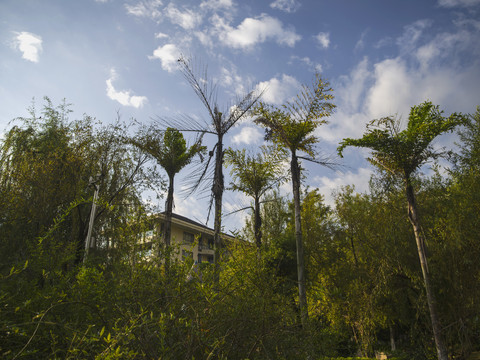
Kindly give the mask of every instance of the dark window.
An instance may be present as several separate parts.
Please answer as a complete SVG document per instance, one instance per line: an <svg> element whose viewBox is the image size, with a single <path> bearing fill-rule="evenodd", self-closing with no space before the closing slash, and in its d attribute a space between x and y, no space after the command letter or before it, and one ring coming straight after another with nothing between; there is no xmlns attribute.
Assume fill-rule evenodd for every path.
<svg viewBox="0 0 480 360"><path fill-rule="evenodd" d="M189 244L193 243L195 238L195 237L192 233L184 232L183 235L183 242Z"/></svg>

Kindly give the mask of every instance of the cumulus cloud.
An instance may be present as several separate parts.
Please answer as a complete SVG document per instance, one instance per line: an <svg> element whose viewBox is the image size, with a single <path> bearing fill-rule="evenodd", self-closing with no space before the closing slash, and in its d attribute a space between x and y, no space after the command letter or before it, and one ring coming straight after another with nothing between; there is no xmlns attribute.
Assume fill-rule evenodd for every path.
<svg viewBox="0 0 480 360"><path fill-rule="evenodd" d="M355 184L355 191L359 193L366 192L369 188L369 181L373 172L371 168L358 168L355 173L351 171L343 172L337 172L335 177L319 176L314 177L314 183L325 197L325 203L330 206L334 206L334 200L332 192L338 190L344 186Z"/></svg>
<svg viewBox="0 0 480 360"><path fill-rule="evenodd" d="M190 30L194 28L201 23L201 15L192 11L187 9L183 11L178 10L172 2L165 9L165 13L172 23L180 26L186 30Z"/></svg>
<svg viewBox="0 0 480 360"><path fill-rule="evenodd" d="M42 38L38 35L32 33L26 32L22 32L18 33L14 33L16 34L14 42L15 49L16 48L22 52L22 58L35 63L39 61L39 54L42 50Z"/></svg>
<svg viewBox="0 0 480 360"><path fill-rule="evenodd" d="M255 18L245 18L237 28L233 28L223 19L218 16L213 16L213 22L216 26L216 30L220 39L224 44L233 48L242 49L251 49L257 44L264 42L271 39L282 45L292 47L302 38L291 28L285 28L280 20L269 16L265 14Z"/></svg>
<svg viewBox="0 0 480 360"><path fill-rule="evenodd" d="M294 77L284 74L279 78L275 77L267 81L261 82L256 86L256 91L263 92L262 100L266 102L271 104L280 105L291 98L296 95L301 87L301 84Z"/></svg>
<svg viewBox="0 0 480 360"><path fill-rule="evenodd" d="M480 4L480 0L439 0L439 5L443 7L470 7L475 6Z"/></svg>
<svg viewBox="0 0 480 360"><path fill-rule="evenodd" d="M327 33L323 32L319 32L315 37L315 38L320 46L325 49L329 47L330 43L330 35L327 31Z"/></svg>
<svg viewBox="0 0 480 360"><path fill-rule="evenodd" d="M159 20L162 16L162 12L161 12L160 8L163 4L162 0L143 0L134 5L124 4L128 14L139 17L143 17L148 18L155 20Z"/></svg>
<svg viewBox="0 0 480 360"><path fill-rule="evenodd" d="M292 13L297 11L301 5L300 4L297 0L276 0L270 4L270 7L276 9L284 11L288 13Z"/></svg>
<svg viewBox="0 0 480 360"><path fill-rule="evenodd" d="M154 59L158 59L161 61L161 65L163 69L169 72L173 72L177 66L177 60L181 57L181 52L175 44L166 44L165 46L160 46L154 51L152 56L149 56L149 59L153 60Z"/></svg>
<svg viewBox="0 0 480 360"><path fill-rule="evenodd" d="M235 144L246 144L248 145L253 144L257 144L263 137L262 133L260 131L257 127L252 127L246 126L241 129L240 132L232 137L232 142Z"/></svg>
<svg viewBox="0 0 480 360"><path fill-rule="evenodd" d="M233 64L227 64L221 68L221 69L219 78L214 81L220 85L220 86L224 87L229 94L235 96L242 97L252 89L248 87L250 83L251 85L254 81L253 79L247 76L243 77L239 75L237 67Z"/></svg>
<svg viewBox="0 0 480 360"><path fill-rule="evenodd" d="M373 80L373 75L370 70L368 60L365 56L349 74L341 77L335 85L335 90L334 95L337 100L333 100L338 106L335 112L329 119L329 123L323 126L316 131L316 135L321 139L332 144L337 144L345 137L357 137L361 136L365 129L366 122L371 119L365 107L366 90L370 87Z"/></svg>
<svg viewBox="0 0 480 360"><path fill-rule="evenodd" d="M113 82L118 76L114 69L111 69L110 78L106 80L107 89L107 96L111 99L118 102L124 106L131 106L136 108L140 108L148 101L147 97L143 96L136 96L130 95L130 91L118 91L113 87Z"/></svg>
<svg viewBox="0 0 480 360"><path fill-rule="evenodd" d="M174 194L174 213L178 214L194 220L201 223L204 223L206 219L206 213L205 208L209 205L202 204L199 200L192 196L188 197L187 199L178 195ZM186 189L184 186L182 190Z"/></svg>
<svg viewBox="0 0 480 360"><path fill-rule="evenodd" d="M330 118L330 123L318 131L317 135L323 140L336 145L343 137L359 137L364 133L366 122L380 117L396 115L406 120L411 107L427 100L439 105L447 113L456 111L469 113L475 110L473 106L478 103L480 68L480 45L477 41L480 31L468 21L460 21L454 31L435 34L425 31L431 24L427 21L420 21L405 27L403 32L395 41L398 47L398 56L371 63L367 58L363 58L349 74L338 79L334 85L337 110Z"/></svg>

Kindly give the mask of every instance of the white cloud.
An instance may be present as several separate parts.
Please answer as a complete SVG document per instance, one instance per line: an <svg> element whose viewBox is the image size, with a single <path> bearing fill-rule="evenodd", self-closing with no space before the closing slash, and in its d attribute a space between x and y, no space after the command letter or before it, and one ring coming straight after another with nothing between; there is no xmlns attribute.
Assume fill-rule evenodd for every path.
<svg viewBox="0 0 480 360"><path fill-rule="evenodd" d="M365 43L365 39L368 32L368 30L364 30L360 36L360 38L357 42L354 49L356 51L360 51L364 49Z"/></svg>
<svg viewBox="0 0 480 360"><path fill-rule="evenodd" d="M159 9L163 4L162 0L143 0L134 5L124 4L128 14L139 17L144 17L149 18L154 20L158 20L162 17L162 13Z"/></svg>
<svg viewBox="0 0 480 360"><path fill-rule="evenodd" d="M480 4L480 0L439 0L439 5L443 7L454 7L458 6L461 7L468 7L475 6Z"/></svg>
<svg viewBox="0 0 480 360"><path fill-rule="evenodd" d="M306 65L310 71L317 72L321 73L323 69L322 65L313 61L308 57L304 57L302 58L298 56L294 55L290 57L291 61L288 63L290 64L294 61L298 61Z"/></svg>
<svg viewBox="0 0 480 360"><path fill-rule="evenodd" d="M415 22L404 27L404 34L397 39L397 44L400 48L403 53L407 53L411 51L416 47L419 40L423 34L424 30L432 25L432 21L427 19L422 19L424 20L419 20Z"/></svg>
<svg viewBox="0 0 480 360"><path fill-rule="evenodd" d="M285 45L292 47L301 39L300 35L296 34L294 30L284 28L282 23L277 19L264 14L256 18L245 18L237 28L233 28L217 15L212 18L220 39L224 44L233 48L242 49L250 49L257 44L271 39L275 40L278 44Z"/></svg>
<svg viewBox="0 0 480 360"><path fill-rule="evenodd" d="M148 101L147 97L143 96L134 96L130 95L130 91L117 91L113 85L113 81L118 77L114 69L111 70L110 78L106 80L107 90L107 96L111 99L118 102L124 106L131 106L136 108L140 108Z"/></svg>
<svg viewBox="0 0 480 360"><path fill-rule="evenodd" d="M359 137L364 133L366 123L370 120L385 116L397 115L406 121L412 106L427 100L439 105L447 114L454 111L468 113L475 111L472 104L478 104L480 69L480 46L478 39L480 30L468 22L462 21L456 31L425 36L423 29L429 26L429 22L417 22L404 28L404 32L396 41L400 51L396 57L384 59L374 63L369 62L367 58L362 59L348 75L340 78L334 85L337 110L330 118L330 123L318 130L317 134L321 139L336 145L344 137Z"/></svg>
<svg viewBox="0 0 480 360"><path fill-rule="evenodd" d="M407 64L404 60L400 58L388 59L374 65L374 75L375 83L369 90L366 105L368 112L374 118L391 115L398 113L401 114L405 108L409 109L409 103L410 105L416 92L413 92L415 79L410 76ZM420 79L416 79L416 82L420 82Z"/></svg>
<svg viewBox="0 0 480 360"><path fill-rule="evenodd" d="M154 51L152 56L149 56L149 59L158 59L161 61L161 65L163 69L169 72L173 72L177 66L177 62L181 55L180 51L175 44L167 44L163 46L160 46Z"/></svg>
<svg viewBox="0 0 480 360"><path fill-rule="evenodd" d="M211 37L205 32L197 31L193 33L202 44L203 45L209 48L213 48L213 42Z"/></svg>
<svg viewBox="0 0 480 360"><path fill-rule="evenodd" d="M268 103L278 105L282 104L290 99L297 94L301 87L301 84L294 77L287 75L283 74L281 79L273 78L267 81L261 82L256 86L256 91L263 92L262 100Z"/></svg>
<svg viewBox="0 0 480 360"><path fill-rule="evenodd" d="M271 9L272 8L277 9L284 11L288 13L292 13L297 11L301 5L297 0L276 0L270 4Z"/></svg>
<svg viewBox="0 0 480 360"><path fill-rule="evenodd" d="M366 56L348 75L341 77L335 86L335 90L334 94L336 99L334 101L338 106L336 112L328 119L329 123L323 126L316 131L316 135L321 139L330 143L337 144L345 137L357 137L361 136L365 129L365 123L371 119L365 108L366 89L368 89L373 78L373 74L370 72L368 60Z"/></svg>
<svg viewBox="0 0 480 360"><path fill-rule="evenodd" d="M201 23L202 19L200 14L196 13L191 10L179 11L181 10L177 9L173 3L170 3L165 9L165 15L169 18L171 22L182 27L182 28L186 30L190 30L194 28Z"/></svg>
<svg viewBox="0 0 480 360"><path fill-rule="evenodd" d="M164 38L168 38L169 36L170 35L160 32L155 34L155 38L160 39Z"/></svg>
<svg viewBox="0 0 480 360"><path fill-rule="evenodd" d="M197 199L193 196L189 196L188 198L183 198L174 194L174 213L184 216L188 218L196 221L200 223L205 224L206 218L206 212L205 210L207 205L202 203Z"/></svg>
<svg viewBox="0 0 480 360"><path fill-rule="evenodd" d="M240 132L232 137L232 142L235 144L246 144L248 145L253 144L257 144L263 137L262 133L260 131L257 127L243 127Z"/></svg>
<svg viewBox="0 0 480 360"><path fill-rule="evenodd" d="M21 32L16 34L14 42L14 47L22 52L22 58L32 62L39 62L39 54L42 50L42 38L38 35L32 33L26 32Z"/></svg>
<svg viewBox="0 0 480 360"><path fill-rule="evenodd" d="M330 43L330 35L327 31L327 33L323 32L319 32L315 37L315 38L321 47L326 49L327 48L329 47Z"/></svg>
<svg viewBox="0 0 480 360"><path fill-rule="evenodd" d="M361 193L366 192L369 188L369 181L373 172L371 168L358 168L355 173L350 171L344 172L336 172L337 177L332 178L325 176L315 176L314 181L320 191L325 197L325 203L330 206L334 206L334 200L332 192L338 190L344 186L354 184L356 192Z"/></svg>
<svg viewBox="0 0 480 360"><path fill-rule="evenodd" d="M222 9L231 9L234 5L232 0L205 0L207 1L203 1L200 5L200 8L205 9L211 9L215 11Z"/></svg>
<svg viewBox="0 0 480 360"><path fill-rule="evenodd" d="M249 81L248 79L244 79L239 75L236 67L232 63L229 68L223 67L222 66L219 80L216 82L220 85L228 89L229 92L233 95L244 96L248 92L246 89L246 85Z"/></svg>

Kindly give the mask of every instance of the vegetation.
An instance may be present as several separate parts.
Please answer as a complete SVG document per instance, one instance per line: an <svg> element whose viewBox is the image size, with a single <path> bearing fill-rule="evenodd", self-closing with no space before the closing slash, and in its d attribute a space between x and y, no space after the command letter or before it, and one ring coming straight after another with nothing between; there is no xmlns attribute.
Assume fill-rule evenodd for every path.
<svg viewBox="0 0 480 360"><path fill-rule="evenodd" d="M401 130L398 121L391 117L382 118L371 122L364 137L360 139L344 139L339 148L340 155L346 146L355 146L373 149L373 155L370 161L381 169L401 178L404 182L408 208L408 217L413 227L426 293L436 347L439 360L448 360L448 354L441 335L441 327L437 312L436 300L431 285L426 252L425 236L420 221L413 183L413 176L422 165L433 158L437 158L443 154L434 150L431 143L436 137L446 132L452 131L455 127L463 123L464 119L461 115L453 114L447 118L443 117L438 107L428 101L420 105L412 107L409 117L407 129Z"/></svg>
<svg viewBox="0 0 480 360"><path fill-rule="evenodd" d="M148 156L154 159L158 164L167 173L168 179L168 189L165 206L165 227L163 233L163 242L166 247L166 266L169 267L169 258L171 239L171 226L173 207L175 175L181 171L186 166L191 163L194 157L199 156L203 158L206 148L201 145L201 138L196 141L192 146L187 147L186 142L181 132L172 128L168 128L164 131L153 126L149 128L142 129L134 136L127 139L127 143L131 143Z"/></svg>
<svg viewBox="0 0 480 360"><path fill-rule="evenodd" d="M318 72L311 86L303 86L302 90L293 101L287 102L281 107L276 107L261 103L256 108L254 112L256 116L255 122L266 128L266 140L269 140L290 152L290 168L295 212L295 230L299 300L299 304L302 316L302 320L305 324L308 317L307 299L305 281L304 249L301 222L300 186L301 178L301 166L299 159L310 161L326 166L330 165L325 159L316 159L317 153L315 147L319 139L313 134L319 126L327 123L326 119L332 112L335 106L331 101L333 99L332 90L329 83L323 80ZM307 153L308 157L300 156L301 152Z"/></svg>
<svg viewBox="0 0 480 360"><path fill-rule="evenodd" d="M282 169L281 165L284 158L282 151L271 147L269 148L265 147L261 147L261 153L254 155L248 155L245 150L238 150L228 149L225 154L225 163L232 166L231 175L233 180L231 184L231 189L235 191L240 191L253 198L254 203L253 210L255 243L259 249L262 247L262 234L261 229L262 219L260 210L262 197L276 185L285 180L281 173Z"/></svg>
<svg viewBox="0 0 480 360"><path fill-rule="evenodd" d="M216 267L202 262L198 272L191 272L193 260L171 261L167 272L161 261L151 261L143 256L136 241L150 219L140 196L146 187L166 193L166 187L155 166L168 155L159 152L153 166L144 150L127 141L129 129L119 122L104 127L88 116L71 122L68 103L55 106L47 98L39 116L33 106L30 117L16 120L0 141L0 358L11 359L354 359L374 358L376 352L386 353L389 359L436 359L437 353L429 303L433 298L443 346L451 359L466 359L474 351L480 351L480 249L478 242L480 202L480 109L470 116L445 118L430 102L413 107L407 129L401 130L392 117L372 124L362 139L344 141L343 145L373 147L372 160L397 170L391 175L379 169L371 179L369 191L358 195L350 185L337 190L332 207L327 205L318 189L299 188L299 206L275 187L277 180L286 176L277 162L279 155L265 149L261 159L275 162L257 193L248 181L254 178L245 172L244 163L264 174L259 158L228 151L225 160L233 166L235 187L249 194L259 194L263 205L252 212L238 238ZM458 152L451 156L452 170L446 173L434 165L432 176L419 175L419 166L437 153L430 152L432 139L460 122ZM299 219L304 250L304 281L308 318L303 316L298 289L297 243ZM83 262L93 191L89 185L91 177L100 186L93 226L93 246L87 260ZM412 224L412 203L405 217L405 197L408 185L414 189L415 211L421 215L421 233ZM427 293L416 241L420 235L425 250L431 295ZM188 154L186 143L173 128L167 134ZM300 128L309 150L314 127ZM263 108L269 114L284 110ZM451 118L452 126L442 127ZM317 153L306 153L309 160ZM154 145L170 143L164 139Z"/></svg>

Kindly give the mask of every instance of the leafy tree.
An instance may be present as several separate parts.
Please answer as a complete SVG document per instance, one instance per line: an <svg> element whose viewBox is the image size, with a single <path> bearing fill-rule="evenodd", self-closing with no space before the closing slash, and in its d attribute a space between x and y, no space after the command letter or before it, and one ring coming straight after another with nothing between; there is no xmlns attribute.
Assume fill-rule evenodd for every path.
<svg viewBox="0 0 480 360"><path fill-rule="evenodd" d="M480 166L480 105L474 114L468 116L465 120L464 126L458 133L461 141L460 146L460 152L454 157L458 170L466 172L472 171L477 172Z"/></svg>
<svg viewBox="0 0 480 360"><path fill-rule="evenodd" d="M359 139L348 138L343 140L338 148L338 152L341 156L345 147L352 146L369 148L373 150L372 156L369 160L372 164L401 178L404 182L408 206L408 216L413 228L425 286L432 325L439 360L448 360L448 354L441 335L441 328L436 308L435 297L430 282L430 278L425 249L425 240L419 217L413 185L413 177L418 169L428 161L440 157L442 153L434 150L431 143L438 135L451 131L457 126L464 122L464 117L455 113L447 118L443 116L438 106L434 106L430 101L411 108L407 128L401 131L399 121L392 117L387 117L372 121L368 124L366 133Z"/></svg>
<svg viewBox="0 0 480 360"><path fill-rule="evenodd" d="M326 117L330 116L335 106L331 102L333 96L329 83L324 81L317 73L311 87L305 86L295 100L288 102L281 107L270 106L262 102L255 109L254 113L256 117L255 122L266 128L266 139L271 141L290 152L290 167L295 210L295 233L297 252L297 259L299 299L302 321L305 321L308 317L307 300L305 284L305 276L304 255L301 222L300 193L301 172L300 159L326 166L333 166L327 159L319 159L315 146L319 140L315 133L318 127L327 123ZM299 155L302 152L306 153L307 157Z"/></svg>
<svg viewBox="0 0 480 360"><path fill-rule="evenodd" d="M231 185L232 190L240 191L253 198L254 202L253 212L254 220L254 235L257 248L260 249L262 244L262 234L261 230L262 224L262 219L260 210L261 200L265 193L284 179L281 175L283 157L281 153L272 148L262 147L261 152L254 155L248 155L245 149L241 150L228 149L225 154L225 163L232 166L231 173L233 181Z"/></svg>
<svg viewBox="0 0 480 360"><path fill-rule="evenodd" d="M118 141L127 129L120 123L95 127L94 119L87 116L80 120L72 121L68 120L69 106L64 103L56 108L47 97L39 117L34 108L30 108L30 117L15 119L17 124L7 131L1 149L0 192L6 196L2 200L2 225L0 229L1 247L11 255L5 265L28 260L39 247L44 253L45 266L62 263L66 267L80 263L83 257L90 213L92 191L88 188L89 178L97 178L100 187L99 206L94 219L96 236L96 246L99 251L107 247L114 248L112 242L116 241L112 230L124 220L131 207L140 205L140 192L142 187L151 184L148 173L142 168L146 158ZM46 236L46 240L41 245L38 241ZM159 180L153 178L153 184ZM106 243L101 243L103 237Z"/></svg>

